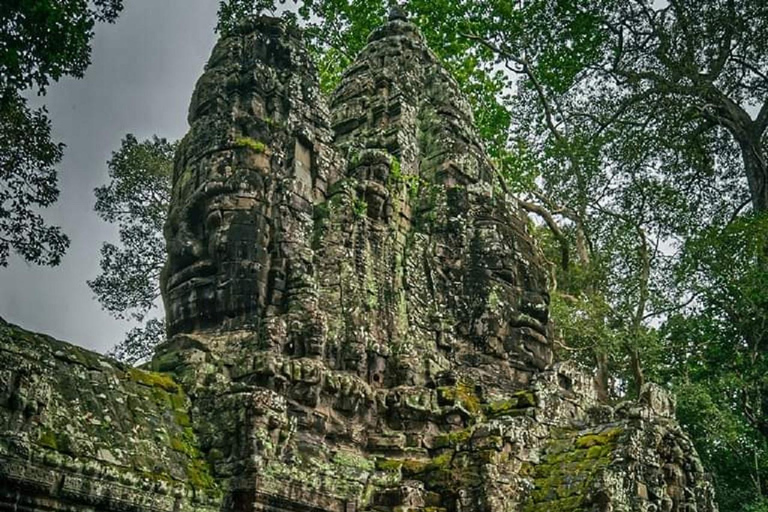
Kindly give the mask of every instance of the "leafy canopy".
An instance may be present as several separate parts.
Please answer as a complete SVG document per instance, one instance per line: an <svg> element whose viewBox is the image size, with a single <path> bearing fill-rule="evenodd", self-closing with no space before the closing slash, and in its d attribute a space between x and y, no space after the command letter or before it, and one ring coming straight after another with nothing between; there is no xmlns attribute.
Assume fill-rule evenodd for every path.
<svg viewBox="0 0 768 512"><path fill-rule="evenodd" d="M110 182L106 185L95 189L96 201L94 209L103 220L118 225L119 244L105 242L101 247L100 274L88 283L103 308L116 318L146 322L144 326L132 329L124 340L113 350L113 354L131 363L150 355L152 348L163 335L162 321L148 317L160 296L159 277L166 258L165 243L162 233L170 198L172 163L176 144L157 137L141 141L128 133L108 163Z"/></svg>
<svg viewBox="0 0 768 512"><path fill-rule="evenodd" d="M38 88L42 93L51 81L56 81L63 76L82 77L90 62L90 42L94 35L93 28L96 22L113 22L122 10L122 0L27 0L5 0L0 8L0 91L22 91L28 88Z"/></svg>
<svg viewBox="0 0 768 512"><path fill-rule="evenodd" d="M57 265L70 240L61 232L60 228L46 225L37 208L53 205L58 196L57 180L54 166L61 160L63 145L52 142L50 138L51 127L44 110L31 111L21 97L5 98L0 107L0 267L7 266L10 252L14 251L27 261L43 265Z"/></svg>
<svg viewBox="0 0 768 512"><path fill-rule="evenodd" d="M122 0L6 0L0 3L0 267L7 266L10 253L14 252L29 262L42 265L58 265L69 244L69 238L57 227L47 225L38 210L55 203L59 194L55 167L61 160L64 145L52 142L50 122L45 109L30 110L22 93L31 90L43 94L50 83L66 75L81 77L90 63L90 42L93 36L93 26L98 21L114 22L122 8Z"/></svg>

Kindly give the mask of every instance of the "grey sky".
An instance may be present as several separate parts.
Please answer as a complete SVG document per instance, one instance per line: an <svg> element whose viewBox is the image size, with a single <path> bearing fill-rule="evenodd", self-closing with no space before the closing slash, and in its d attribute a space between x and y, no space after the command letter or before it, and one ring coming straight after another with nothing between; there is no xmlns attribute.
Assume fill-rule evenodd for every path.
<svg viewBox="0 0 768 512"><path fill-rule="evenodd" d="M99 307L85 281L98 274L99 251L102 241L115 238L115 230L93 214L93 188L107 182L106 162L126 133L132 133L141 139L156 134L172 139L181 137L187 129L186 114L193 87L215 42L213 30L218 2L214 0L126 0L125 10L114 25L98 25L93 43L92 63L82 80L66 79L52 86L42 102L47 105L53 124L55 139L68 145L59 172L61 195L57 205L45 212L51 223L61 224L73 242L61 265L53 268L36 267L14 258L6 269L0 268L0 316L27 329L44 332L73 343L104 352L121 338L129 323L113 319Z"/></svg>

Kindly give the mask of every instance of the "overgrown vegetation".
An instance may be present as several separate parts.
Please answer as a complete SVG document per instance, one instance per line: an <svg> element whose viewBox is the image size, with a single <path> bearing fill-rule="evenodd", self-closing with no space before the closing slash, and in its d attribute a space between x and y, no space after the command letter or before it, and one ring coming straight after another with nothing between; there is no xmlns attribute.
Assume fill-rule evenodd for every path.
<svg viewBox="0 0 768 512"><path fill-rule="evenodd" d="M103 308L116 318L144 323L128 331L125 338L112 351L112 355L132 364L150 356L154 347L165 336L163 320L150 316L160 297L160 276L166 257L165 241L162 234L170 197L173 155L177 144L155 137L141 142L128 133L108 163L110 183L95 190L96 202L94 209L102 219L118 226L119 244L102 243L100 264L101 273L88 283Z"/></svg>

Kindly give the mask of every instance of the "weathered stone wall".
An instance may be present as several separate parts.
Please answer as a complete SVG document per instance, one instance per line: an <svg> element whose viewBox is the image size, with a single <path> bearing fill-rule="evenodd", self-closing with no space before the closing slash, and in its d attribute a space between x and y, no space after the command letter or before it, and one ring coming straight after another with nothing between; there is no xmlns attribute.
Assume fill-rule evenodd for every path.
<svg viewBox="0 0 768 512"><path fill-rule="evenodd" d="M410 410L445 421L461 411L473 421L420 437L406 430L384 429L369 433L364 447L338 446L334 431L312 444L300 433L321 415L302 415L293 401L263 388L226 385L227 393L191 399L169 375L130 368L71 345L3 323L0 327L0 476L0 510L103 510L160 511L209 510L327 510L343 512L360 507L384 512L462 510L535 511L558 510L714 511L712 489L688 439L675 423L671 399L654 385L647 386L641 401L610 406L598 404L590 377L570 365L560 364L536 375L528 389L490 400L464 385L441 386L432 403L410 394ZM251 468L236 467L250 448L256 451ZM278 372L289 381L295 368L285 364ZM208 367L213 376L228 366Z"/></svg>
<svg viewBox="0 0 768 512"><path fill-rule="evenodd" d="M171 376L128 367L84 349L21 329L0 319L0 510L146 510L174 512L190 510L216 510L223 494L211 476L205 457L199 450L188 396Z"/></svg>
<svg viewBox="0 0 768 512"><path fill-rule="evenodd" d="M612 407L598 402L591 376L568 364L554 364L545 266L515 199L500 192L494 168L476 135L468 104L412 24L395 12L389 22L372 33L368 44L347 71L327 107L299 32L279 19L257 17L217 44L190 105L190 129L177 154L166 234L169 257L162 281L170 336L149 365L153 372L128 369L106 358L8 326L2 331L0 353L7 368L30 368L1 374L0 399L0 418L5 420L0 454L12 469L2 471L0 510L88 509L175 510L216 508L227 511L437 512L590 511L715 511L711 487L691 445L673 419L671 401L658 387L646 387L642 401ZM112 435L91 427L90 417L104 427L108 415ZM48 415L34 414L42 392ZM61 482L85 482L71 493ZM27 337L42 349L23 349Z"/></svg>

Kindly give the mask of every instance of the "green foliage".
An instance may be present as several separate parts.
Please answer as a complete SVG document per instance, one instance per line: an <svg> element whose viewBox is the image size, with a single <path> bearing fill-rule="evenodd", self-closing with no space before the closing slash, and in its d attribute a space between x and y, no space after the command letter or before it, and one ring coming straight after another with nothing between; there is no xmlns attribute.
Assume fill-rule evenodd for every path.
<svg viewBox="0 0 768 512"><path fill-rule="evenodd" d="M733 402L735 388L724 374L721 378L711 376L702 382L683 382L674 387L678 400L677 416L693 440L706 468L713 472L718 501L723 510L760 510L760 506L766 504L758 482L768 477L768 447L765 442L738 413L738 404Z"/></svg>
<svg viewBox="0 0 768 512"><path fill-rule="evenodd" d="M97 21L113 22L122 10L122 0L37 0L33 2L21 0L8 0L0 10L0 91L3 97L7 91L21 91L36 86L42 93L51 80L56 81L66 75L81 77L90 63L90 42L94 34L92 29Z"/></svg>
<svg viewBox="0 0 768 512"><path fill-rule="evenodd" d="M29 262L41 265L58 265L70 242L58 227L47 225L37 210L51 205L59 198L55 166L61 159L64 145L52 142L50 123L45 109L30 110L21 94L24 90L35 89L42 95L51 80L55 81L66 75L81 77L90 62L90 43L96 21L113 22L122 8L122 0L40 0L36 1L8 0L0 8L0 267L6 266L11 250Z"/></svg>
<svg viewBox="0 0 768 512"><path fill-rule="evenodd" d="M6 266L12 250L26 261L43 265L57 265L70 242L59 227L47 225L37 209L51 206L58 199L57 177L54 166L61 160L63 145L52 142L50 138L51 127L43 109L33 111L28 108L24 99L17 95L12 98L6 97L0 102L0 267Z"/></svg>
<svg viewBox="0 0 768 512"><path fill-rule="evenodd" d="M392 156L390 162L390 173L388 178L392 183L403 184L406 188L408 195L412 198L416 197L420 189L421 181L418 175L404 173L401 167L401 164L398 158Z"/></svg>
<svg viewBox="0 0 768 512"><path fill-rule="evenodd" d="M234 33L239 23L252 14L259 13L264 10L274 11L274 0L220 0L217 14L218 20L215 31L223 36Z"/></svg>
<svg viewBox="0 0 768 512"><path fill-rule="evenodd" d="M364 218L367 214L368 209L368 205L366 201L362 199L356 198L353 204L353 211L356 217L360 218Z"/></svg>
<svg viewBox="0 0 768 512"><path fill-rule="evenodd" d="M103 308L117 318L146 322L143 327L137 327L128 332L127 337L113 351L113 355L127 362L135 362L151 354L152 349L163 336L163 325L161 320L146 318L160 296L159 277L166 258L165 243L162 233L169 203L174 151L177 145L157 137L140 142L129 134L123 139L120 149L114 153L108 164L111 181L106 185L95 189L96 201L94 209L100 217L118 226L119 244L103 243L101 251L101 274L88 282Z"/></svg>
<svg viewBox="0 0 768 512"><path fill-rule="evenodd" d="M150 318L143 325L132 328L126 334L123 340L119 342L109 351L109 355L114 358L129 364L133 364L150 359L154 352L154 348L160 343L165 340L165 325L162 319Z"/></svg>
<svg viewBox="0 0 768 512"><path fill-rule="evenodd" d="M689 306L669 317L662 327L666 356L658 375L672 386L678 397L678 416L690 434L707 467L714 472L718 499L723 510L764 510L766 499L764 484L768 474L768 359L765 352L768 347L768 260L765 252L768 242L768 215L741 217L723 227L713 227L688 240L684 248L684 255L676 270L676 281L693 295Z"/></svg>
<svg viewBox="0 0 768 512"><path fill-rule="evenodd" d="M568 342L569 347L576 351L587 351L598 350L607 353L621 353L619 335L609 324L607 320L610 315L610 306L598 296L590 296L582 295L578 297L566 296L560 292L552 295L551 312L553 317L558 319L557 326L561 337ZM591 366L592 362L588 353L585 357L578 357Z"/></svg>

